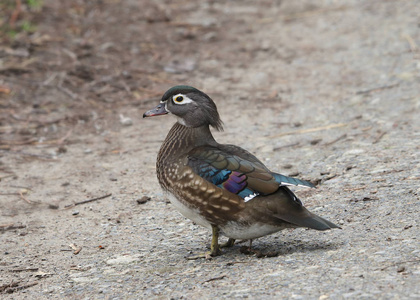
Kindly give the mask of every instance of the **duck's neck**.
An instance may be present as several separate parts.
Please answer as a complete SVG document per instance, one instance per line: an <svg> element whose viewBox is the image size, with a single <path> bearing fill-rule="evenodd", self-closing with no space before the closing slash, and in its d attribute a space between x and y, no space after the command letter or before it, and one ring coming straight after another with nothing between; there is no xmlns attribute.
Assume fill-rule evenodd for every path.
<svg viewBox="0 0 420 300"><path fill-rule="evenodd" d="M161 147L158 156L158 160L175 160L182 155L186 154L193 149L197 147L207 145L212 145L216 147L217 143L212 135L208 125L203 126L199 127L187 127L177 122L171 129L168 134Z"/></svg>

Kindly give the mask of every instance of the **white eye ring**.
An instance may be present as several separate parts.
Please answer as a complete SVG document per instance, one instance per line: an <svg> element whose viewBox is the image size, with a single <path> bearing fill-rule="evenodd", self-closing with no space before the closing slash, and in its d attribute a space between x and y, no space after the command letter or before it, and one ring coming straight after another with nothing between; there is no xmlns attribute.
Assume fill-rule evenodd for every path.
<svg viewBox="0 0 420 300"><path fill-rule="evenodd" d="M173 103L176 104L184 105L185 104L194 102L194 101L183 94L177 94L172 97Z"/></svg>

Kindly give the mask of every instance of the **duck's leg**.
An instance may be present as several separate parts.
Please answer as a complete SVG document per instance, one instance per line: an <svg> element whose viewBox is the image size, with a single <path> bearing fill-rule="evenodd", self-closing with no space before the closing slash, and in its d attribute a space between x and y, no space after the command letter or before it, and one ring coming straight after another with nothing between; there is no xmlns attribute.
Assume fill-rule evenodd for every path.
<svg viewBox="0 0 420 300"><path fill-rule="evenodd" d="M257 254L258 256L259 251L255 250L252 249L252 241L254 240L250 239L249 240L249 246L247 247L248 246L243 246L240 248L240 252L244 254L250 255L251 254Z"/></svg>
<svg viewBox="0 0 420 300"><path fill-rule="evenodd" d="M212 234L211 249L209 253L208 254L213 257L213 256L217 256L221 254L220 247L219 242L218 244L219 232L219 228L215 225L211 225L212 227Z"/></svg>
<svg viewBox="0 0 420 300"><path fill-rule="evenodd" d="M235 244L235 239L231 238L229 238L228 241L222 244L220 244L220 248L231 247Z"/></svg>
<svg viewBox="0 0 420 300"><path fill-rule="evenodd" d="M211 248L209 252L199 254L186 257L187 259L191 260L195 260L200 258L204 258L209 259L212 257L217 256L222 254L220 250L220 246L218 242L219 234L219 228L215 225L211 225L212 227L212 235Z"/></svg>

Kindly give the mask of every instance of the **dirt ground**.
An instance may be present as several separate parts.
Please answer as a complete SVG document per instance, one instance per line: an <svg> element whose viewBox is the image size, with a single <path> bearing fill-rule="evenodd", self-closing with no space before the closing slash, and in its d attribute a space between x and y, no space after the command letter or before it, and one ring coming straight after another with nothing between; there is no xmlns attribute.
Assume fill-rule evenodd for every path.
<svg viewBox="0 0 420 300"><path fill-rule="evenodd" d="M0 299L139 299L210 299L233 298L270 299L420 299L420 225L420 4L418 0L384 1L285 0L241 1L136 1L132 0L60 1L45 0L37 10L23 5L16 23L28 20L37 27L34 31L0 36ZM278 257L264 258L242 254L239 243L212 260L186 260L186 256L209 248L210 233L178 214L160 189L155 174L155 159L161 143L175 120L169 116L142 120L143 112L155 106L167 88L178 84L189 84L203 90L215 100L225 125L225 131L214 135L219 142L236 144L254 153L273 170L319 183L316 190L294 189L310 210L342 226L342 230L324 232L302 229L287 230L253 241L256 249L279 252Z"/></svg>

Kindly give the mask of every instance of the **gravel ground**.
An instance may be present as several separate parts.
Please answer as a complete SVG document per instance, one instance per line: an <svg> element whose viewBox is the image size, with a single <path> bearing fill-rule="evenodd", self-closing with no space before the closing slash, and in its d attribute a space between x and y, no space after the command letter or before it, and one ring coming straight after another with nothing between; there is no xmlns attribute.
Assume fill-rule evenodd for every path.
<svg viewBox="0 0 420 300"><path fill-rule="evenodd" d="M209 94L215 101L225 125L225 131L214 135L219 142L236 144L254 153L273 170L319 183L317 190L294 189L309 210L341 225L343 229L324 232L302 229L287 230L255 240L253 244L257 250L280 251L277 257L261 258L240 253L241 243L224 250L222 256L207 260L186 260L186 256L209 248L210 232L185 219L176 212L158 186L154 166L158 149L174 120L171 116L141 120L142 113L156 105L158 98L127 103L123 101L130 95L114 94L113 108L97 105L100 119L60 127L63 133L72 128L61 150L33 145L0 153L1 178L0 213L0 297L4 299L66 298L71 299L210 299L233 298L268 299L420 299L420 245L419 241L420 175L420 1L262 1L258 6L252 1L181 3L169 13L168 28L183 25L176 30L188 41L180 44L169 39L166 51L173 49L175 62L168 55L158 74L163 80L143 86L163 94L170 86L182 83L196 86ZM118 4L134 13L142 7L135 1L124 1ZM128 27L115 25L113 35L123 34ZM103 199L72 205L80 201L110 194ZM30 152L34 158L22 157L22 151ZM121 122L120 113L133 121ZM141 36L132 37L134 43L141 43ZM136 19L129 20L135 28Z"/></svg>

